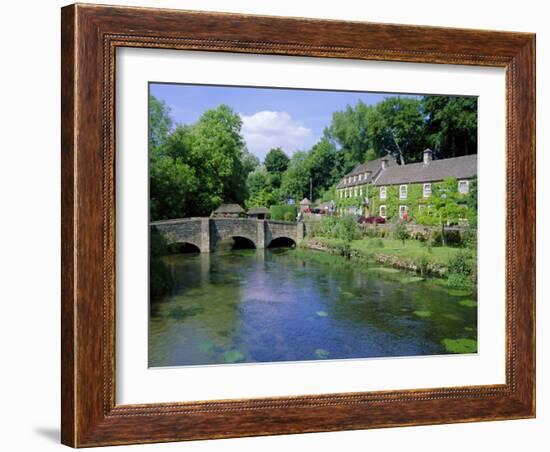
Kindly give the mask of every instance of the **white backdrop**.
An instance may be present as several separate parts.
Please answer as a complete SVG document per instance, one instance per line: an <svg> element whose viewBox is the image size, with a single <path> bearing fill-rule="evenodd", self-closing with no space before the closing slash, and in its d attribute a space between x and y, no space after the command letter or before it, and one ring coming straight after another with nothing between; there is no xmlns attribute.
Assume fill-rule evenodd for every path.
<svg viewBox="0 0 550 452"><path fill-rule="evenodd" d="M59 279L59 189L59 8L64 2L30 0L26 2L10 2L3 6L2 49L3 69L0 73L3 88L1 96L2 172L0 179L2 199L1 246L1 299L3 303L1 335L3 365L0 378L2 429L1 448L10 451L59 450ZM519 9L516 1L465 1L450 6L438 1L358 2L354 0L303 2L280 0L276 2L260 2L256 0L158 0L116 0L118 4L314 17L538 32L538 150L550 149L549 132L541 126L550 122L550 91L550 32L545 29L548 15L543 9L544 2L524 0ZM489 448L505 452L520 449L538 451L547 450L541 439L550 427L547 384L548 355L545 351L549 338L543 327L550 310L544 306L544 296L549 286L548 279L538 278L538 419L514 421L271 437L173 444L120 447L115 450L264 451L295 450L371 450L459 451ZM544 208L550 198L550 180L539 171L550 166L550 157L539 150L538 217L539 242L538 275L548 273L542 250L549 249L550 241L544 232L550 219Z"/></svg>
<svg viewBox="0 0 550 452"><path fill-rule="evenodd" d="M503 69L478 67L355 61L261 55L242 55L129 48L117 50L116 148L117 200L117 332L116 339L117 361L117 402L122 404L241 398L455 386L505 383L505 293L504 289L505 229L505 163L502 157L505 147L505 75ZM150 80L154 81L305 88L362 90L419 93L473 95L478 96L479 131L478 188L480 214L479 221L478 354L372 359L329 360L312 362L226 365L222 366L186 366L178 368L147 369L148 279L148 154L146 133L134 133L147 130L147 87Z"/></svg>

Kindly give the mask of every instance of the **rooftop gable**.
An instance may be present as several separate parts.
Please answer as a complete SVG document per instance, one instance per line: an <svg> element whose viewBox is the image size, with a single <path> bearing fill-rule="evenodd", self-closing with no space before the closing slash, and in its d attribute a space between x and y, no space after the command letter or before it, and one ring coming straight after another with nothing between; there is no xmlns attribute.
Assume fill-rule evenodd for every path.
<svg viewBox="0 0 550 452"><path fill-rule="evenodd" d="M441 181L449 177L453 177L457 179L470 179L477 175L477 154L464 156L439 160L433 160L428 163L423 162L394 166L388 168L381 172L378 177L374 180L374 185L381 186L390 185Z"/></svg>

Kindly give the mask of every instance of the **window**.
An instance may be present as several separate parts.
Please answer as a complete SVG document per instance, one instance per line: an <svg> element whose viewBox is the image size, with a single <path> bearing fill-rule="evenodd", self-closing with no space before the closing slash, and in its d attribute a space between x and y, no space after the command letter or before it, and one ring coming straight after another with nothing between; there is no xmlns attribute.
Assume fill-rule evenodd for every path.
<svg viewBox="0 0 550 452"><path fill-rule="evenodd" d="M464 194L468 193L469 189L469 181L465 180L460 180L458 183L458 189L459 193Z"/></svg>
<svg viewBox="0 0 550 452"><path fill-rule="evenodd" d="M344 198L343 197L343 192L341 189L339 192L340 199Z"/></svg>
<svg viewBox="0 0 550 452"><path fill-rule="evenodd" d="M360 182L362 179L362 174L359 174L358 179Z"/></svg>
<svg viewBox="0 0 550 452"><path fill-rule="evenodd" d="M406 199L407 197L408 188L407 185L400 185L399 192L399 198L402 199Z"/></svg>
<svg viewBox="0 0 550 452"><path fill-rule="evenodd" d="M363 194L363 187L361 187L363 186L359 187L359 196L362 196Z"/></svg>
<svg viewBox="0 0 550 452"><path fill-rule="evenodd" d="M380 187L380 199L386 199L386 187L384 186L382 187Z"/></svg>
<svg viewBox="0 0 550 452"><path fill-rule="evenodd" d="M379 210L379 216L383 218L386 218L386 206L384 205L380 205Z"/></svg>
<svg viewBox="0 0 550 452"><path fill-rule="evenodd" d="M431 183L425 183L423 186L423 197L427 197L431 196L432 191L431 188Z"/></svg>
<svg viewBox="0 0 550 452"><path fill-rule="evenodd" d="M354 197L357 197L358 192L357 191L357 187L355 187L354 190Z"/></svg>
<svg viewBox="0 0 550 452"><path fill-rule="evenodd" d="M402 220L407 214L408 209L406 205L400 205L399 208L399 216Z"/></svg>

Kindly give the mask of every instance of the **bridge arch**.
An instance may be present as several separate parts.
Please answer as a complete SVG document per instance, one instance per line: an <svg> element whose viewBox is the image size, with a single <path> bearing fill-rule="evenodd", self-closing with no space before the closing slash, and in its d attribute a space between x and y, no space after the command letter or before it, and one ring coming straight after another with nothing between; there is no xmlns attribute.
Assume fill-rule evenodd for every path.
<svg viewBox="0 0 550 452"><path fill-rule="evenodd" d="M227 236L219 237L212 245L212 251L216 251L219 245L225 243L233 242L232 249L252 249L257 248L257 244L254 238L249 237L242 235L229 235Z"/></svg>
<svg viewBox="0 0 550 452"><path fill-rule="evenodd" d="M267 248L286 247L294 247L296 246L296 242L293 238L285 236L280 236L278 237L272 238L268 244L267 243Z"/></svg>
<svg viewBox="0 0 550 452"><path fill-rule="evenodd" d="M177 241L179 242L174 242L169 245L170 251L175 254L196 253L200 253L201 249L199 244L188 241Z"/></svg>

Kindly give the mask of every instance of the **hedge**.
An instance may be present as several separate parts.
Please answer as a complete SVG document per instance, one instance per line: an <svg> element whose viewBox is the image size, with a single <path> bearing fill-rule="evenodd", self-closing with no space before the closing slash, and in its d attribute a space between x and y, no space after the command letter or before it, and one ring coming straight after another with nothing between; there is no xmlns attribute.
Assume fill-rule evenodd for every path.
<svg viewBox="0 0 550 452"><path fill-rule="evenodd" d="M292 215L292 220L296 219L297 215L297 205L274 205L270 207L271 220L285 221L285 215L287 219L291 216L286 214L288 213Z"/></svg>

